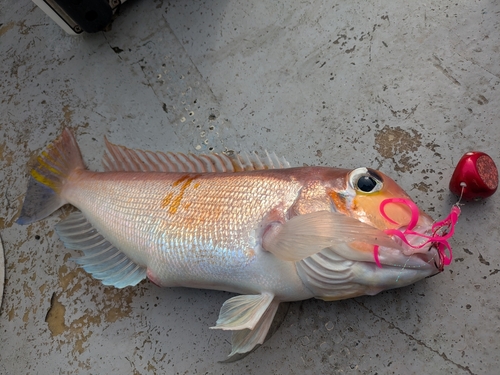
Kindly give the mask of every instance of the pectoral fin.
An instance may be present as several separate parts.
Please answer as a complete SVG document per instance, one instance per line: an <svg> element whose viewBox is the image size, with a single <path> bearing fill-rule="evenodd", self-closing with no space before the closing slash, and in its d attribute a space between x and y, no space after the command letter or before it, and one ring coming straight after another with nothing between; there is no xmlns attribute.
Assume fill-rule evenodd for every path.
<svg viewBox="0 0 500 375"><path fill-rule="evenodd" d="M215 327L211 327L212 329L233 330L253 329L257 324L268 308L273 300L274 296L268 293L264 293L260 295L242 295L231 298L224 303L222 307Z"/></svg>
<svg viewBox="0 0 500 375"><path fill-rule="evenodd" d="M339 213L326 211L318 211L312 213L296 216L282 224L278 223L272 225L265 233L263 237L263 248L281 259L289 261L297 261L306 258L319 252L323 249L333 246L339 243L349 243L357 241L392 248L401 248L389 236L380 230L358 220Z"/></svg>

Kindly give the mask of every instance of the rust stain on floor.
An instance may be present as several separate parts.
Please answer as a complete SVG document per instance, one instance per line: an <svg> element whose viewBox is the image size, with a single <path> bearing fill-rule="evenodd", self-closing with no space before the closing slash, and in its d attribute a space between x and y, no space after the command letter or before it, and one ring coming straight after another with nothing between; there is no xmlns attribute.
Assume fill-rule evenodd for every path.
<svg viewBox="0 0 500 375"><path fill-rule="evenodd" d="M72 115L74 114L74 110L71 110L69 105L64 105L62 109L63 111L64 116L64 120L61 122L65 127L71 125L72 119Z"/></svg>
<svg viewBox="0 0 500 375"><path fill-rule="evenodd" d="M10 22L6 24L1 26L0 29L0 36L4 35L7 32L13 28L16 24L15 22Z"/></svg>
<svg viewBox="0 0 500 375"><path fill-rule="evenodd" d="M52 335L53 336L57 336L63 334L66 330L68 328L65 323L65 313L66 309L64 305L59 301L58 296L54 293L51 299L51 306L48 312L45 320Z"/></svg>
<svg viewBox="0 0 500 375"><path fill-rule="evenodd" d="M412 157L411 153L415 153L422 145L422 135L413 129L407 131L398 126L399 127L391 127L387 126L376 132L375 137L375 148L381 156L387 159L392 159L396 165L395 167L395 171L406 172L410 171L420 163Z"/></svg>
<svg viewBox="0 0 500 375"><path fill-rule="evenodd" d="M137 289L118 289L111 287L103 287L99 280L92 279L82 268L73 268L69 259L72 255L68 253L64 257L64 263L58 270L59 286L62 291L53 294L50 307L45 320L53 337L58 336L59 347L66 344L73 346L72 354L81 354L86 350L87 342L92 336L95 329L92 327L101 327L129 317L132 312L132 301L137 292ZM81 306L81 298L85 295L91 295L91 303ZM67 309L70 304L73 309Z"/></svg>

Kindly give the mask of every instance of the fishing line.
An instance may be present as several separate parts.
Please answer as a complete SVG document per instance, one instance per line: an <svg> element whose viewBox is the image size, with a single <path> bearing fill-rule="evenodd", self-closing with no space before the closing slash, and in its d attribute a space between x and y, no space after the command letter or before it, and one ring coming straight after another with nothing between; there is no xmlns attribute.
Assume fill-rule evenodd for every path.
<svg viewBox="0 0 500 375"><path fill-rule="evenodd" d="M398 223L389 217L384 208L389 204L404 204L411 210L411 218L404 231L396 229L388 229L384 231L386 234L400 238L402 242L411 248L416 250L421 249L428 244L431 243L435 245L440 257L443 266L450 265L452 258L452 249L447 240L452 237L454 233L454 229L460 214L459 202L452 206L450 214L443 220L434 223L431 228L433 234L430 236L413 231L418 222L420 212L416 204L409 199L403 198L389 198L382 201L379 208L382 216L388 221L401 227L404 223ZM412 245L408 239L409 235L420 237L426 239L425 243L418 245ZM379 258L379 246L375 246L373 251L376 265L380 268L382 267Z"/></svg>

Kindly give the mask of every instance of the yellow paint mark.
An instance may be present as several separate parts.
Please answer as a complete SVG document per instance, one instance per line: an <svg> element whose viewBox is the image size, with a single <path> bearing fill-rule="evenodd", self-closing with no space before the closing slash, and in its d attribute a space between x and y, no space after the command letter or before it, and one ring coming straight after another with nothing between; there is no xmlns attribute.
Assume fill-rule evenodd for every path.
<svg viewBox="0 0 500 375"><path fill-rule="evenodd" d="M61 334L65 332L68 327L66 326L64 317L66 310L65 306L59 302L58 297L54 294L51 301L51 307L48 312L46 317L46 321L49 329L53 337Z"/></svg>
<svg viewBox="0 0 500 375"><path fill-rule="evenodd" d="M198 182L194 184L193 187L194 189L198 189L200 185L200 183Z"/></svg>

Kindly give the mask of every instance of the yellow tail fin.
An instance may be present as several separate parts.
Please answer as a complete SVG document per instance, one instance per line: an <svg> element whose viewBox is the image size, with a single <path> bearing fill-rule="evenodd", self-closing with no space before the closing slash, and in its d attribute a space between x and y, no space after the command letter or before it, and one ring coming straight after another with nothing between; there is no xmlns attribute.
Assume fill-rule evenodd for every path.
<svg viewBox="0 0 500 375"><path fill-rule="evenodd" d="M37 221L46 217L66 203L61 197L60 193L64 182L74 170L85 168L81 154L77 143L72 133L66 128L60 137L52 144L47 147L37 159L37 165L32 169L27 191L20 216L17 221L18 224L24 225Z"/></svg>

